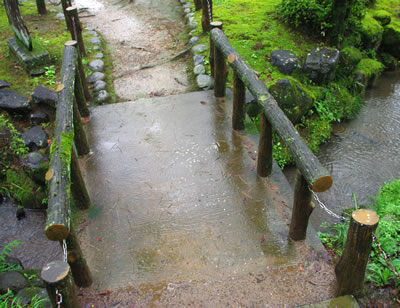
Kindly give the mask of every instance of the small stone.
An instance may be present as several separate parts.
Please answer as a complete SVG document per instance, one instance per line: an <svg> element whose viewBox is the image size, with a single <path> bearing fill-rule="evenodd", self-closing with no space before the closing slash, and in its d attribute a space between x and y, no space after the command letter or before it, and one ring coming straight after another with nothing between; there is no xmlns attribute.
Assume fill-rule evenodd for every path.
<svg viewBox="0 0 400 308"><path fill-rule="evenodd" d="M57 15L56 13L56 18L60 20L65 20L65 17L63 13L58 13Z"/></svg>
<svg viewBox="0 0 400 308"><path fill-rule="evenodd" d="M193 61L195 66L200 64L204 64L204 62L205 56L201 55L196 55L193 57Z"/></svg>
<svg viewBox="0 0 400 308"><path fill-rule="evenodd" d="M106 90L103 90L99 91L96 97L96 99L95 97L97 103L102 103L106 101L109 97L109 95L107 91Z"/></svg>
<svg viewBox="0 0 400 308"><path fill-rule="evenodd" d="M192 12L191 8L185 8L184 13L187 14Z"/></svg>
<svg viewBox="0 0 400 308"><path fill-rule="evenodd" d="M190 12L185 15L185 19L188 19L190 23L194 18L194 13ZM193 17L192 18L192 19L189 18Z"/></svg>
<svg viewBox="0 0 400 308"><path fill-rule="evenodd" d="M214 82L213 78L209 76L204 74L201 74L197 76L196 81L199 88L206 89L206 90L211 89L213 88Z"/></svg>
<svg viewBox="0 0 400 308"><path fill-rule="evenodd" d="M40 111L36 111L32 113L30 117L31 123L35 125L38 125L42 123L49 122L49 116L44 112Z"/></svg>
<svg viewBox="0 0 400 308"><path fill-rule="evenodd" d="M101 45L101 40L97 37L93 37L87 41L89 42L96 45Z"/></svg>
<svg viewBox="0 0 400 308"><path fill-rule="evenodd" d="M94 31L95 29L95 28L91 26L87 26L85 29L89 31Z"/></svg>
<svg viewBox="0 0 400 308"><path fill-rule="evenodd" d="M99 52L101 53L97 53L94 57L98 59L102 59L104 57L103 53Z"/></svg>
<svg viewBox="0 0 400 308"><path fill-rule="evenodd" d="M45 156L39 152L30 152L32 153L28 153L27 155L23 160L23 165L28 167L32 169L36 169L40 167L41 164L47 160Z"/></svg>
<svg viewBox="0 0 400 308"><path fill-rule="evenodd" d="M104 80L105 78L105 74L100 72L95 72L89 76L87 80L88 83L92 84L99 80Z"/></svg>
<svg viewBox="0 0 400 308"><path fill-rule="evenodd" d="M180 0L181 5L182 4L185 4L187 2L184 0Z"/></svg>
<svg viewBox="0 0 400 308"><path fill-rule="evenodd" d="M4 294L7 293L8 289L9 289L15 293L16 293L20 290L25 288L29 286L29 283L22 273L14 271L10 271L8 272L0 273L0 294Z"/></svg>
<svg viewBox="0 0 400 308"><path fill-rule="evenodd" d="M0 90L0 109L10 112L28 113L31 109L30 103L29 99L19 95L13 91L11 90Z"/></svg>
<svg viewBox="0 0 400 308"><path fill-rule="evenodd" d="M186 17L188 20L189 25L190 23L194 22L194 16L186 16Z"/></svg>
<svg viewBox="0 0 400 308"><path fill-rule="evenodd" d="M101 49L101 47L97 45L93 47L93 50L100 51Z"/></svg>
<svg viewBox="0 0 400 308"><path fill-rule="evenodd" d="M194 46L191 51L192 51L192 53L196 54L206 50L209 48L207 46L203 44L199 44L199 45Z"/></svg>
<svg viewBox="0 0 400 308"><path fill-rule="evenodd" d="M93 37L98 37L98 33L96 31L92 30L90 31L88 31L87 34L90 35L95 36Z"/></svg>
<svg viewBox="0 0 400 308"><path fill-rule="evenodd" d="M192 20L189 24L189 26L191 29L195 29L197 27L198 23L198 22L193 20L193 22Z"/></svg>
<svg viewBox="0 0 400 308"><path fill-rule="evenodd" d="M35 126L22 134L21 137L27 147L28 146L31 150L35 150L37 149L46 147L47 145L48 136L47 135L41 126L37 125L39 126Z"/></svg>
<svg viewBox="0 0 400 308"><path fill-rule="evenodd" d="M96 92L101 91L99 90L103 90L105 89L107 85L106 82L103 81L103 80L99 80L95 82L93 90Z"/></svg>
<svg viewBox="0 0 400 308"><path fill-rule="evenodd" d="M30 288L25 288L21 290L17 293L17 297L21 300L20 304L23 306L30 304L33 297L35 296L39 298L40 299L46 299L45 301L41 302L41 307L47 308L51 308L52 306L50 300L49 301L47 290L44 288L28 287Z"/></svg>
<svg viewBox="0 0 400 308"><path fill-rule="evenodd" d="M199 40L200 39L196 36L192 37L189 41L189 45L193 45L197 43Z"/></svg>
<svg viewBox="0 0 400 308"><path fill-rule="evenodd" d="M197 30L191 30L189 33L190 36L194 36L194 35L196 31Z"/></svg>
<svg viewBox="0 0 400 308"><path fill-rule="evenodd" d="M279 71L284 74L290 75L298 66L298 59L296 55L290 51L288 50L274 50L271 55L271 58L270 63L278 68Z"/></svg>
<svg viewBox="0 0 400 308"><path fill-rule="evenodd" d="M32 99L33 103L38 104L44 104L53 108L56 109L57 103L58 102L57 93L43 86L39 85L39 86L35 88L33 93L32 95Z"/></svg>
<svg viewBox="0 0 400 308"><path fill-rule="evenodd" d="M189 2L187 3L186 3L182 6L185 8L190 8L192 5L193 4Z"/></svg>
<svg viewBox="0 0 400 308"><path fill-rule="evenodd" d="M103 61L98 59L99 60L94 60L92 61L88 64L88 68L93 71L100 72L98 71L103 71L104 67L104 63Z"/></svg>
<svg viewBox="0 0 400 308"><path fill-rule="evenodd" d="M200 65L196 65L194 68L194 72L196 76L197 75L204 74L205 72L205 68L202 64L198 64Z"/></svg>
<svg viewBox="0 0 400 308"><path fill-rule="evenodd" d="M0 89L8 87L12 86L11 85L11 84L3 80L0 80Z"/></svg>

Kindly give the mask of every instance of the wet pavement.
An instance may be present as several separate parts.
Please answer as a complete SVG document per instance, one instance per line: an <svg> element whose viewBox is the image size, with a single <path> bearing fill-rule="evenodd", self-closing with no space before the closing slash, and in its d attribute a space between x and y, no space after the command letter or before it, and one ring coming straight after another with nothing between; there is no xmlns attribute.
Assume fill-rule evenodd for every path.
<svg viewBox="0 0 400 308"><path fill-rule="evenodd" d="M98 107L94 109L87 130L93 154L84 160L86 180L94 206L89 210L87 225L80 234L84 252L95 278L95 285L81 294L83 304L98 303L122 307L137 306L194 305L198 307L229 305L285 304L291 306L311 303L332 297L334 279L333 268L321 250L321 244L316 242L317 253L311 248L308 241L295 243L288 240L288 226L292 199L290 187L276 164L271 178L263 179L256 175L256 145L251 137L231 129L231 102L217 103L212 92L196 92L187 94ZM315 239L315 232L310 232L309 238Z"/></svg>

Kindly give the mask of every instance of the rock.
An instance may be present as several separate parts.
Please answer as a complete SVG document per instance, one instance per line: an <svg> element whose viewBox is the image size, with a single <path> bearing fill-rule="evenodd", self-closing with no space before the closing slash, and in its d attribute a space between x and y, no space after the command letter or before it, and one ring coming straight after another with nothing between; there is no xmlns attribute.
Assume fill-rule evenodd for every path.
<svg viewBox="0 0 400 308"><path fill-rule="evenodd" d="M94 54L94 58L101 59L104 57L103 53L99 52L101 53L97 53L95 56Z"/></svg>
<svg viewBox="0 0 400 308"><path fill-rule="evenodd" d="M189 22L189 25L190 29L195 29L197 27L198 23L199 22L192 20L194 21Z"/></svg>
<svg viewBox="0 0 400 308"><path fill-rule="evenodd" d="M273 84L269 89L269 91L291 122L294 124L298 123L302 117L313 105L313 99L311 95L298 83L292 80L288 79L282 79Z"/></svg>
<svg viewBox="0 0 400 308"><path fill-rule="evenodd" d="M193 22L194 22L194 16L186 16L189 24Z"/></svg>
<svg viewBox="0 0 400 308"><path fill-rule="evenodd" d="M47 159L46 156L45 156L39 152L32 152L28 154L27 155L26 157L22 159L23 165L32 169L38 169L43 162L46 162Z"/></svg>
<svg viewBox="0 0 400 308"><path fill-rule="evenodd" d="M49 89L43 86L40 85L35 88L33 93L32 96L32 102L36 104L44 104L51 107L51 108L56 109L58 101L57 94L56 92Z"/></svg>
<svg viewBox="0 0 400 308"><path fill-rule="evenodd" d="M199 39L197 36L195 36L191 38L188 43L190 44L188 45L193 45L197 43Z"/></svg>
<svg viewBox="0 0 400 308"><path fill-rule="evenodd" d="M21 135L21 139L24 140L25 145L29 147L31 151L32 150L35 150L46 147L47 145L48 136L40 125L32 127Z"/></svg>
<svg viewBox="0 0 400 308"><path fill-rule="evenodd" d="M65 20L65 17L63 13L57 13L56 16L57 19L61 20Z"/></svg>
<svg viewBox="0 0 400 308"><path fill-rule="evenodd" d="M93 37L98 37L98 33L96 31L92 30L90 31L88 31L87 34L90 35L95 36Z"/></svg>
<svg viewBox="0 0 400 308"><path fill-rule="evenodd" d="M103 71L104 67L104 62L101 60L97 59L92 61L88 64L88 68L93 71L100 72L98 71Z"/></svg>
<svg viewBox="0 0 400 308"><path fill-rule="evenodd" d="M391 20L391 14L388 12L384 10L378 10L374 12L373 17L375 19L382 25L380 26L385 26L389 24L390 24Z"/></svg>
<svg viewBox="0 0 400 308"><path fill-rule="evenodd" d="M104 103L109 97L109 95L107 91L105 90L100 90L96 96L95 97L96 102L99 103Z"/></svg>
<svg viewBox="0 0 400 308"><path fill-rule="evenodd" d="M368 87L370 87L374 85L379 77L383 71L384 67L382 63L378 61L372 59L366 58L367 59L362 59L357 66L354 72L354 74L355 78L358 83L363 85L363 87L360 92L362 92Z"/></svg>
<svg viewBox="0 0 400 308"><path fill-rule="evenodd" d="M87 41L95 45L101 45L101 40L97 37L93 37Z"/></svg>
<svg viewBox="0 0 400 308"><path fill-rule="evenodd" d="M278 68L279 71L284 74L290 75L298 66L298 59L296 55L290 51L288 50L274 50L271 55L271 58L270 63Z"/></svg>
<svg viewBox="0 0 400 308"><path fill-rule="evenodd" d="M204 74L205 72L205 67L201 64L197 65L194 68L194 74L197 75Z"/></svg>
<svg viewBox="0 0 400 308"><path fill-rule="evenodd" d="M95 82L93 90L96 92L101 91L99 90L103 90L105 89L107 85L106 82L103 81L103 80L99 80Z"/></svg>
<svg viewBox="0 0 400 308"><path fill-rule="evenodd" d="M202 44L197 44L199 45L195 45L192 49L192 51L191 49L192 53L196 54L206 50L209 48L206 45Z"/></svg>
<svg viewBox="0 0 400 308"><path fill-rule="evenodd" d="M193 61L195 66L200 64L204 64L204 62L205 56L201 55L196 55L193 57Z"/></svg>
<svg viewBox="0 0 400 308"><path fill-rule="evenodd" d="M23 289L29 286L29 283L22 273L14 271L10 271L8 272L0 273L0 294L2 294L7 293L8 289L13 290L14 294Z"/></svg>
<svg viewBox="0 0 400 308"><path fill-rule="evenodd" d="M199 88L206 89L212 89L214 85L214 81L212 77L209 76L204 74L201 74L197 76L196 81Z"/></svg>
<svg viewBox="0 0 400 308"><path fill-rule="evenodd" d="M341 50L340 55L340 69L346 74L348 74L352 72L361 60L362 59L362 55L359 49L358 49L354 47L346 47Z"/></svg>
<svg viewBox="0 0 400 308"><path fill-rule="evenodd" d="M30 103L29 99L26 98L17 94L14 91L10 90L0 90L0 109L2 109L8 112L26 113L30 111L31 109Z"/></svg>
<svg viewBox="0 0 400 308"><path fill-rule="evenodd" d="M22 269L24 269L24 268L21 261L17 258L8 256L7 254L4 261L7 263L12 264L18 266Z"/></svg>
<svg viewBox="0 0 400 308"><path fill-rule="evenodd" d="M381 53L379 57L379 60L384 64L386 69L391 71L395 71L399 66L400 64L397 59L393 56L387 53Z"/></svg>
<svg viewBox="0 0 400 308"><path fill-rule="evenodd" d="M194 35L196 31L197 30L191 30L189 33L190 36L194 36Z"/></svg>
<svg viewBox="0 0 400 308"><path fill-rule="evenodd" d="M88 26L84 28L89 31L93 31L96 29L94 27Z"/></svg>
<svg viewBox="0 0 400 308"><path fill-rule="evenodd" d="M182 4L185 4L187 2L184 0L180 0L181 5Z"/></svg>
<svg viewBox="0 0 400 308"><path fill-rule="evenodd" d="M380 47L384 30L380 23L371 16L367 14L362 21L360 30L362 38L362 43L365 49L371 49L376 51Z"/></svg>
<svg viewBox="0 0 400 308"><path fill-rule="evenodd" d="M390 54L398 59L400 58L400 24L398 21L397 23L393 22L392 23L386 26L385 26L383 34L382 45L382 49L386 52Z"/></svg>
<svg viewBox="0 0 400 308"><path fill-rule="evenodd" d="M100 51L101 49L101 47L97 45L96 44L93 48L93 50Z"/></svg>
<svg viewBox="0 0 400 308"><path fill-rule="evenodd" d="M191 8L185 8L184 11L185 14L188 14L192 12Z"/></svg>
<svg viewBox="0 0 400 308"><path fill-rule="evenodd" d="M95 72L89 76L87 80L88 83L92 84L99 80L104 80L105 78L105 74L100 72Z"/></svg>
<svg viewBox="0 0 400 308"><path fill-rule="evenodd" d="M53 307L52 306L48 296L47 290L44 288L30 287L20 290L17 294L17 298L18 296L21 300L21 305L26 305L30 304L33 297L37 296L41 299L46 299L46 300L40 303L43 304L39 307L49 308Z"/></svg>
<svg viewBox="0 0 400 308"><path fill-rule="evenodd" d="M193 20L194 20L194 13L190 12L191 13L188 13L185 15L185 19L188 19L189 23Z"/></svg>
<svg viewBox="0 0 400 308"><path fill-rule="evenodd" d="M310 79L319 84L327 83L334 79L336 67L338 63L339 59L339 50L335 49L323 47L316 47L311 50L308 54L305 62L304 69L309 75Z"/></svg>
<svg viewBox="0 0 400 308"><path fill-rule="evenodd" d="M0 80L0 89L8 87L12 86L11 85L11 84L3 80Z"/></svg>
<svg viewBox="0 0 400 308"><path fill-rule="evenodd" d="M30 115L30 119L31 123L35 125L40 125L38 124L49 122L49 117L45 112L39 111L35 111Z"/></svg>
<svg viewBox="0 0 400 308"><path fill-rule="evenodd" d="M45 184L45 175L48 170L49 166L48 162L47 157L39 152L31 152L25 157L21 158L21 162L23 166L24 166L26 171L36 183L41 184Z"/></svg>
<svg viewBox="0 0 400 308"><path fill-rule="evenodd" d="M192 4L193 3L187 2L189 3L186 3L182 6L185 8L191 8Z"/></svg>

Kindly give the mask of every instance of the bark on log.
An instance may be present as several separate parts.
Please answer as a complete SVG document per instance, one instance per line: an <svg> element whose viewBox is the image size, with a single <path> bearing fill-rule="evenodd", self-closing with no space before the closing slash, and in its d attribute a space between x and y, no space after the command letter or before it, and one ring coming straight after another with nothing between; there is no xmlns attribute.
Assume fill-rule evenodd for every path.
<svg viewBox="0 0 400 308"><path fill-rule="evenodd" d="M39 14L41 15L45 15L47 14L46 3L45 5L45 0L36 0L37 8Z"/></svg>
<svg viewBox="0 0 400 308"><path fill-rule="evenodd" d="M353 212L350 222L349 229L347 235L347 239L343 253L335 268L337 283L336 296L339 296L352 294L356 296L362 295L363 285L366 267L370 255L372 240L372 234L378 226L379 218L374 211L365 209L360 209Z"/></svg>
<svg viewBox="0 0 400 308"><path fill-rule="evenodd" d="M74 137L73 116L73 108L74 90L76 67L77 52L75 48L70 46L65 46L62 63L61 82L64 87L58 94L58 104L56 114L56 128L55 137L51 149L51 161L48 173L46 177L48 181L49 195L45 233L49 240L59 241L67 238L69 232L70 222L70 176L71 154Z"/></svg>
<svg viewBox="0 0 400 308"><path fill-rule="evenodd" d="M84 155L89 154L90 150L86 134L83 127L80 114L78 108L76 101L74 100L74 135L75 147L76 145L78 155L80 156Z"/></svg>
<svg viewBox="0 0 400 308"><path fill-rule="evenodd" d="M210 35L210 48L209 61L210 67L211 75L215 80L214 63L214 55L215 51L214 46L214 42ZM215 21L217 22L211 22L211 29L216 28L218 28L222 30L222 22Z"/></svg>
<svg viewBox="0 0 400 308"><path fill-rule="evenodd" d="M50 263L49 263L42 269L41 273L41 277L45 282L47 291L53 307L59 307L56 303L57 297L57 293L61 294L62 300L61 307L66 308L75 308L80 307L80 303L76 294L71 275L71 271L70 266L66 263L62 261L55 261Z"/></svg>
<svg viewBox="0 0 400 308"><path fill-rule="evenodd" d="M272 127L267 119L264 114L262 114L260 124L260 134L258 151L257 166L257 174L262 177L265 177L271 174L272 170L272 159L273 161L272 152Z"/></svg>
<svg viewBox="0 0 400 308"><path fill-rule="evenodd" d="M76 6L69 6L66 10L67 16L66 16L70 21L71 25L71 29L70 30L72 39L77 41L78 43L78 47L80 55L85 56L86 54L82 34L82 26L79 20L78 11Z"/></svg>
<svg viewBox="0 0 400 308"><path fill-rule="evenodd" d="M209 32L211 29L210 24L212 21L212 0L202 0L202 21L201 19L202 24L202 28L204 33Z"/></svg>
<svg viewBox="0 0 400 308"><path fill-rule="evenodd" d="M75 98L79 112L79 114L83 117L89 117L90 113L88 108L86 99L80 77L78 71L75 77L76 78L75 83Z"/></svg>
<svg viewBox="0 0 400 308"><path fill-rule="evenodd" d="M265 115L282 140L288 147L295 161L297 167L315 192L321 192L330 188L332 184L332 178L301 138L291 122L287 118L283 111L282 111L273 97L269 93L264 83L260 81L254 72L241 57L232 47L223 32L218 29L214 29L210 32L215 44L215 48L220 50L227 59L228 55L233 60L230 64L249 90L261 105L263 105Z"/></svg>
<svg viewBox="0 0 400 308"><path fill-rule="evenodd" d="M227 73L226 60L223 53L221 52L219 48L214 48L214 71L215 69L214 76L214 94L216 98L223 98L225 97L226 89L226 81Z"/></svg>
<svg viewBox="0 0 400 308"><path fill-rule="evenodd" d="M312 194L310 190L307 182L301 173L297 169L296 178L294 193L294 197L292 213L290 226L289 233L290 238L295 241L302 240L306 239L306 233L308 225L309 218L314 208L313 204L311 202L312 198Z"/></svg>
<svg viewBox="0 0 400 308"><path fill-rule="evenodd" d="M237 130L241 130L244 129L245 109L245 101L246 89L244 84L235 71L233 74L234 89L233 90L233 104L232 123L233 129Z"/></svg>
<svg viewBox="0 0 400 308"><path fill-rule="evenodd" d="M87 209L91 206L91 202L88 191L85 184L81 171L77 154L74 147L72 151L71 170L71 191L77 206L81 209Z"/></svg>
<svg viewBox="0 0 400 308"><path fill-rule="evenodd" d="M32 40L28 29L25 24L20 12L18 2L17 0L4 0L4 5L8 19L10 25L15 35L29 51L32 51L33 46L32 45Z"/></svg>
<svg viewBox="0 0 400 308"><path fill-rule="evenodd" d="M89 268L83 254L75 231L72 225L71 230L67 239L66 238L67 250L67 259L69 266L70 264L72 274L75 284L79 287L85 288L90 286L93 282L93 278Z"/></svg>

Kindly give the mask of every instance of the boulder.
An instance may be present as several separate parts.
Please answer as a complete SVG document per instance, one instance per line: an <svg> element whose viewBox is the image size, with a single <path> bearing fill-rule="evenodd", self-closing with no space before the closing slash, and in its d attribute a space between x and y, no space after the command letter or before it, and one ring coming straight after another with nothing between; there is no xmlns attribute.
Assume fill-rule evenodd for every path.
<svg viewBox="0 0 400 308"><path fill-rule="evenodd" d="M361 83L363 87L361 90L362 93L367 87L372 87L375 83L383 71L384 67L382 63L378 61L372 59L366 58L367 59L362 59L358 65L357 66L354 72L354 76L356 80L360 85Z"/></svg>
<svg viewBox="0 0 400 308"><path fill-rule="evenodd" d="M98 59L91 61L88 65L88 67L90 70L98 72L103 71L104 67L104 62L101 60L99 59Z"/></svg>
<svg viewBox="0 0 400 308"><path fill-rule="evenodd" d="M318 84L327 83L334 79L336 67L339 61L339 52L337 49L322 47L316 47L311 50L307 55L305 62L304 69L309 75L310 79Z"/></svg>
<svg viewBox="0 0 400 308"><path fill-rule="evenodd" d="M269 89L270 94L273 96L290 121L294 124L298 123L302 117L313 105L313 98L300 84L293 80L287 79L281 79L271 86Z"/></svg>
<svg viewBox="0 0 400 308"><path fill-rule="evenodd" d="M379 59L384 65L387 70L394 71L399 67L399 62L395 57L390 54L384 52L379 55Z"/></svg>
<svg viewBox="0 0 400 308"><path fill-rule="evenodd" d="M87 80L88 83L92 84L99 80L104 80L105 78L105 74L100 72L95 72L89 76Z"/></svg>
<svg viewBox="0 0 400 308"><path fill-rule="evenodd" d="M58 100L56 92L49 89L43 86L40 85L35 88L33 93L32 96L32 102L36 104L43 104L48 106L54 109L56 109Z"/></svg>
<svg viewBox="0 0 400 308"><path fill-rule="evenodd" d="M289 75L298 67L298 59L296 55L290 51L288 50L274 50L271 55L271 58L270 63L278 68L279 71L284 74Z"/></svg>
<svg viewBox="0 0 400 308"><path fill-rule="evenodd" d="M43 304L39 307L47 308L51 308L52 306L46 289L44 288L30 287L22 289L18 292L16 296L20 298L21 302L20 302L22 306L29 305L31 302L33 297L38 296L40 300L41 299L47 299L44 301L40 303Z"/></svg>
<svg viewBox="0 0 400 308"><path fill-rule="evenodd" d="M21 158L21 162L27 172L36 182L40 184L44 184L45 182L45 175L48 170L49 166L48 162L47 157L42 154L39 152L31 152L25 157Z"/></svg>
<svg viewBox="0 0 400 308"><path fill-rule="evenodd" d="M30 119L31 123L35 125L40 125L38 124L49 122L49 115L44 112L40 111L36 111L32 113L31 112Z"/></svg>
<svg viewBox="0 0 400 308"><path fill-rule="evenodd" d="M0 109L4 110L8 112L24 113L28 113L31 109L30 103L29 99L19 95L15 92L11 90L0 90Z"/></svg>
<svg viewBox="0 0 400 308"><path fill-rule="evenodd" d="M12 290L15 293L29 286L29 282L24 276L22 273L15 271L10 271L8 272L0 273L0 294L4 294L8 292L8 289Z"/></svg>
<svg viewBox="0 0 400 308"><path fill-rule="evenodd" d="M345 73L343 74L348 74L352 72L356 67L361 60L362 58L362 54L359 49L358 49L354 47L346 47L341 50L340 55L340 70Z"/></svg>
<svg viewBox="0 0 400 308"><path fill-rule="evenodd" d="M0 89L7 88L5 87L10 87L11 85L11 84L3 80L0 80Z"/></svg>
<svg viewBox="0 0 400 308"><path fill-rule="evenodd" d="M209 76L204 74L201 74L197 76L196 81L199 88L209 90L207 89L212 89L214 85L214 81L212 77Z"/></svg>
<svg viewBox="0 0 400 308"><path fill-rule="evenodd" d="M382 41L382 37L384 30L380 23L370 15L366 15L362 21L360 30L362 38L362 43L365 49L371 49L377 51L380 46Z"/></svg>
<svg viewBox="0 0 400 308"><path fill-rule="evenodd" d="M392 23L384 27L383 37L382 42L382 49L393 56L398 59L400 59L400 22L392 22Z"/></svg>
<svg viewBox="0 0 400 308"><path fill-rule="evenodd" d="M373 18L377 20L381 25L381 26L385 26L389 24L390 24L391 20L391 14L388 12L384 10L378 10L373 13Z"/></svg>
<svg viewBox="0 0 400 308"><path fill-rule="evenodd" d="M21 135L21 139L24 140L25 145L29 147L31 151L32 150L35 150L46 147L47 143L48 137L46 133L40 125L31 128L25 132Z"/></svg>
<svg viewBox="0 0 400 308"><path fill-rule="evenodd" d="M202 44L197 44L199 45L195 45L192 49L193 50L191 50L193 54L195 54L199 53L208 49L208 47L206 45Z"/></svg>

